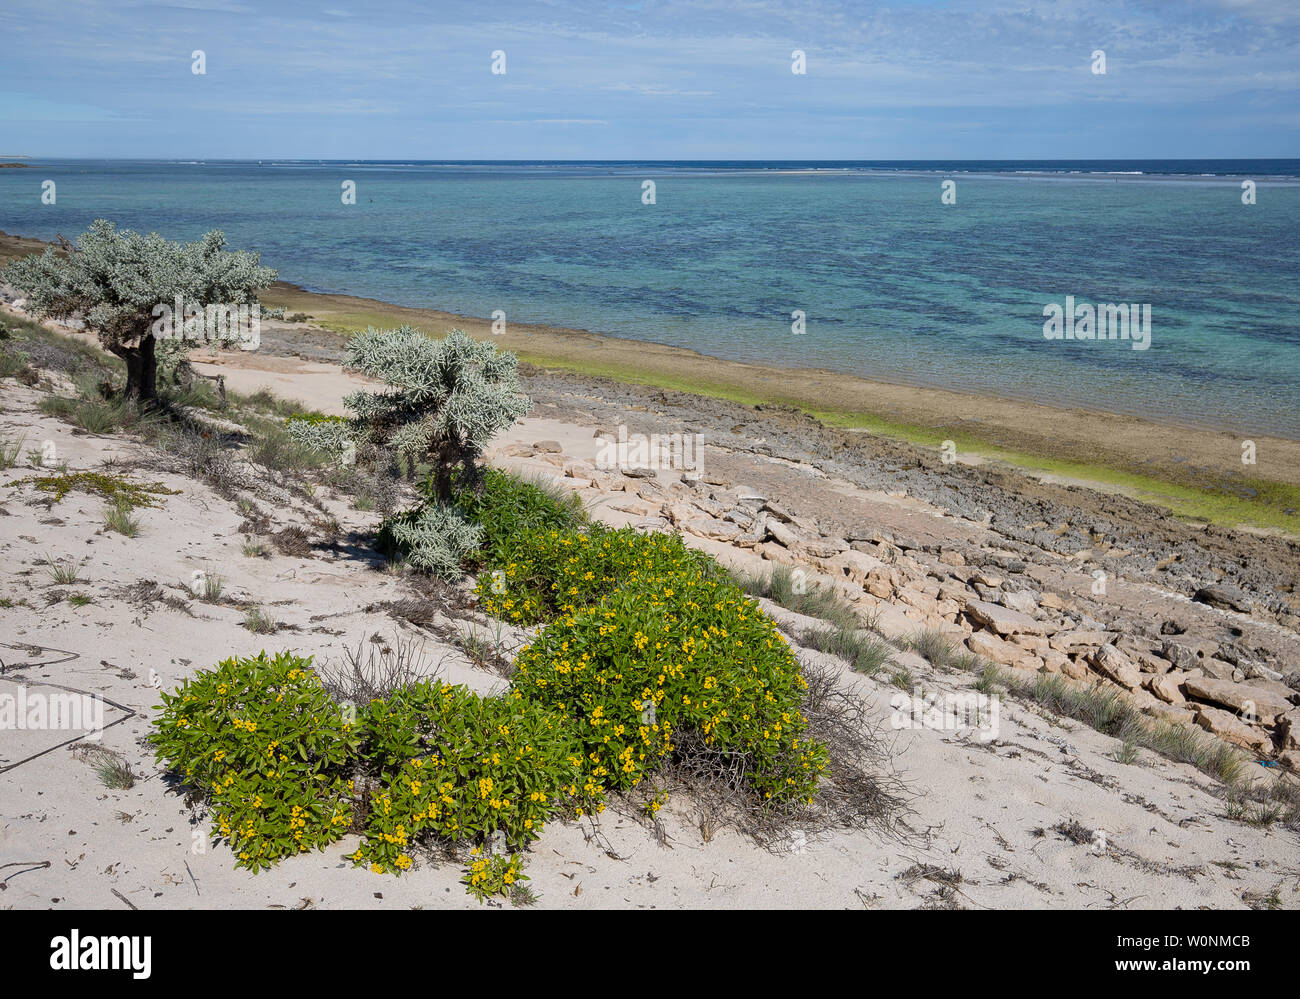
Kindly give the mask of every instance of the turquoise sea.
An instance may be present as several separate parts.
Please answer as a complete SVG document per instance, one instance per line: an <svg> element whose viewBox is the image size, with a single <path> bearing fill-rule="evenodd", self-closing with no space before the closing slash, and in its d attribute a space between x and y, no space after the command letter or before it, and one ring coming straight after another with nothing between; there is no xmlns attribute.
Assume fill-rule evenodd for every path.
<svg viewBox="0 0 1300 999"><path fill-rule="evenodd" d="M28 169L0 169L0 230L32 237L76 236L96 217L183 240L220 227L234 247L254 249L287 280L311 288L484 317L499 309L513 322L540 322L693 348L705 354L790 366L816 366L885 380L968 390L1262 434L1300 438L1300 160L797 163L580 163L170 162L32 160ZM1044 308L1070 296L1078 303L1151 305L1151 349L1136 350L1126 341L1045 340ZM1242 178L1256 181L1255 205L1242 204ZM955 180L956 204L940 203L944 180ZM356 182L356 204L342 204L343 181ZM41 203L44 180L55 181L55 204ZM803 336L790 329L796 309L806 316ZM645 180L655 183L655 204L642 203Z"/></svg>

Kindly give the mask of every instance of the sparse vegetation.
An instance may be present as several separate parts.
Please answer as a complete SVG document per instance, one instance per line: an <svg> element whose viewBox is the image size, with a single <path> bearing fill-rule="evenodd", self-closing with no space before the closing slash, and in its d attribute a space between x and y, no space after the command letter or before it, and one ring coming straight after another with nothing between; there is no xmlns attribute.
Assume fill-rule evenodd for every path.
<svg viewBox="0 0 1300 999"><path fill-rule="evenodd" d="M105 472L77 471L45 476L35 476L9 482L8 486L30 486L52 496L52 503L61 502L72 490L99 496L112 504L129 509L146 506L160 506L159 496L179 494L177 490L169 489L160 483L146 484L135 483L122 476L116 476Z"/></svg>
<svg viewBox="0 0 1300 999"><path fill-rule="evenodd" d="M279 624L260 607L254 606L247 610L242 624L246 629L255 634L274 634L279 628Z"/></svg>
<svg viewBox="0 0 1300 999"><path fill-rule="evenodd" d="M769 574L738 577L737 582L745 591L754 596L766 598L793 612L822 619L842 630L856 630L864 626L857 611L834 591L816 584L809 587L802 573L798 574L788 566L774 566Z"/></svg>
<svg viewBox="0 0 1300 999"><path fill-rule="evenodd" d="M937 668L943 670L952 668L957 659L957 645L949 635L938 629L927 628L908 636L904 641L904 647L917 654Z"/></svg>
<svg viewBox="0 0 1300 999"><path fill-rule="evenodd" d="M221 602L224 584L221 574L205 571L201 578L201 591L199 595L201 600L208 603L217 603Z"/></svg>
<svg viewBox="0 0 1300 999"><path fill-rule="evenodd" d="M138 536L140 529L140 521L131 515L131 507L120 502L114 502L107 508L104 518L104 525L105 529L122 535L129 538L134 538Z"/></svg>
<svg viewBox="0 0 1300 999"><path fill-rule="evenodd" d="M835 628L826 629L811 629L804 631L800 637L801 644L839 657L848 661L856 672L874 676L895 665L892 648L880 637L863 629Z"/></svg>
<svg viewBox="0 0 1300 999"><path fill-rule="evenodd" d="M103 786L112 790L128 790L134 787L136 778L128 762L118 754L101 746L83 746L77 748L77 756L89 765Z"/></svg>
<svg viewBox="0 0 1300 999"><path fill-rule="evenodd" d="M1139 756L1138 747L1136 741L1132 738L1127 738L1122 741L1119 747L1117 747L1112 756L1115 761L1124 765L1132 765L1138 762Z"/></svg>
<svg viewBox="0 0 1300 999"><path fill-rule="evenodd" d="M1009 692L1038 704L1055 714L1079 720L1103 733L1151 750L1179 762L1187 763L1230 786L1236 784L1243 774L1246 761L1241 752L1222 741L1187 725L1146 719L1137 707L1114 691L1094 686L1073 685L1057 674L1036 674L1031 680L1014 677L1004 671L1001 676Z"/></svg>
<svg viewBox="0 0 1300 999"><path fill-rule="evenodd" d="M15 439L11 438L0 439L0 470L15 467L22 452L26 441L26 436L21 436Z"/></svg>
<svg viewBox="0 0 1300 999"><path fill-rule="evenodd" d="M79 570L75 563L66 563L62 560L54 561L48 554L45 558L48 573L53 583L57 585L73 585L79 582Z"/></svg>

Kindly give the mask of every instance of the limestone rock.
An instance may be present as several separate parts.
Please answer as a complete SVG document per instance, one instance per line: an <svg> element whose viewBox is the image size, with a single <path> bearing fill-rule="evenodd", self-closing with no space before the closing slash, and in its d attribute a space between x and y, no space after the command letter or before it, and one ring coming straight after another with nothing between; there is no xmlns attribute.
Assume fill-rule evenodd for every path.
<svg viewBox="0 0 1300 999"><path fill-rule="evenodd" d="M680 529L697 536L724 542L732 541L742 533L739 527L731 522L718 520L705 516L700 516L693 519L687 520L679 524Z"/></svg>
<svg viewBox="0 0 1300 999"><path fill-rule="evenodd" d="M1001 665L1015 665L1031 655L1027 650L1004 640L988 632L975 631L966 640L967 646L971 652Z"/></svg>
<svg viewBox="0 0 1300 999"><path fill-rule="evenodd" d="M1003 592L1000 602L1007 607L1032 617L1038 609L1038 602L1034 595L1027 591L1016 591L1012 592Z"/></svg>
<svg viewBox="0 0 1300 999"><path fill-rule="evenodd" d="M1292 706L1287 700L1261 687L1207 677L1188 677L1184 682L1184 687L1189 695L1232 709L1239 714L1255 717L1264 724L1274 724L1278 718L1291 710Z"/></svg>
<svg viewBox="0 0 1300 999"><path fill-rule="evenodd" d="M1129 691L1141 689L1142 674L1134 664L1114 645L1108 644L1102 646L1093 653L1091 661L1094 669Z"/></svg>
<svg viewBox="0 0 1300 999"><path fill-rule="evenodd" d="M839 553L829 560L827 567L833 573L844 576L857 583L865 583L869 574L872 570L883 566L879 560L860 551L854 550L847 550Z"/></svg>
<svg viewBox="0 0 1300 999"><path fill-rule="evenodd" d="M1236 716L1226 711L1212 707L1200 706L1197 711L1196 722L1200 727L1228 741L1258 753L1265 753L1271 750L1272 744L1268 735L1261 730L1248 725Z"/></svg>
<svg viewBox="0 0 1300 999"><path fill-rule="evenodd" d="M1112 643L1118 637L1112 632L1074 629L1058 632L1052 636L1049 642L1051 647L1060 651L1067 652L1080 647L1100 646Z"/></svg>
<svg viewBox="0 0 1300 999"><path fill-rule="evenodd" d="M562 467L564 476L588 483L594 482L597 473L595 468L587 462L579 460L571 460L564 463Z"/></svg>
<svg viewBox="0 0 1300 999"><path fill-rule="evenodd" d="M794 566L798 564L794 555L785 547L775 542L765 542L756 545L754 550L767 559L782 565Z"/></svg>
<svg viewBox="0 0 1300 999"><path fill-rule="evenodd" d="M897 575L891 568L880 566L870 570L867 576L865 588L869 594L883 599L887 599L893 596L896 583Z"/></svg>
<svg viewBox="0 0 1300 999"><path fill-rule="evenodd" d="M1186 700L1181 689L1181 685L1187 674L1179 670L1173 670L1168 673L1152 676L1147 681L1147 687L1156 697L1168 704L1177 705L1183 704Z"/></svg>
<svg viewBox="0 0 1300 999"><path fill-rule="evenodd" d="M818 537L816 538L807 538L800 543L801 549L816 558L830 559L849 549L849 543L842 539L830 537Z"/></svg>
<svg viewBox="0 0 1300 999"><path fill-rule="evenodd" d="M984 601L976 600L969 603L966 608L966 613L976 622L1004 636L1019 633L1040 635L1047 633L1043 623L1035 620L1022 612Z"/></svg>

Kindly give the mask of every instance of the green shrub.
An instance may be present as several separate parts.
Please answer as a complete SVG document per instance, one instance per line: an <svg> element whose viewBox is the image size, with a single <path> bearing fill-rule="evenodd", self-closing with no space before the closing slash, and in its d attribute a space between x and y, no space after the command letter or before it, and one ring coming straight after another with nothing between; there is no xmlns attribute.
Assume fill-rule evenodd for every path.
<svg viewBox="0 0 1300 999"><path fill-rule="evenodd" d="M376 544L377 550L391 558L403 558L414 568L448 580L458 579L463 573L462 565L479 544L483 534L482 528L469 522L456 507L431 502L421 506L389 517L381 525Z"/></svg>
<svg viewBox="0 0 1300 999"><path fill-rule="evenodd" d="M733 584L690 570L658 576L675 538L643 538L654 543L649 569L656 578L621 587L593 605L550 625L516 660L514 695L557 710L575 730L583 745L584 793L596 795L607 789L633 787L685 738L697 743L700 750L726 755L754 789L768 799L812 798L825 763L825 749L802 736L807 722L799 708L807 688L794 655L769 618Z"/></svg>
<svg viewBox="0 0 1300 999"><path fill-rule="evenodd" d="M580 794L580 763L577 749L560 716L516 697L483 697L463 687L427 680L399 690L387 699L372 702L361 715L368 766L381 776L380 786L370 794L366 841L351 858L377 872L405 870L410 867L409 846L423 835L432 834L454 842L465 838L482 842L499 833L502 846L521 847L534 838L567 799Z"/></svg>
<svg viewBox="0 0 1300 999"><path fill-rule="evenodd" d="M163 693L155 732L149 736L159 760L182 774L187 784L205 793L214 806L214 822L237 856L236 864L258 872L281 858L334 842L347 833L352 821L351 788L345 773L361 741L347 713L325 692L307 660L284 652L271 658L264 652L246 659L230 658L184 682L174 694Z"/></svg>
<svg viewBox="0 0 1300 999"><path fill-rule="evenodd" d="M455 504L466 518L485 529L481 540L482 558L498 565L507 561L515 551L520 535L545 530L563 531L578 528L587 521L580 498L556 487L525 479L491 467L485 467L479 489L461 489L455 495ZM433 495L435 483L427 479L423 486L428 495Z"/></svg>
<svg viewBox="0 0 1300 999"><path fill-rule="evenodd" d="M514 623L528 625L566 615L597 602L616 587L655 587L666 578L686 572L704 575L719 573L709 557L686 546L678 535L642 534L630 528L614 530L593 523L583 530L539 530L522 533L501 546L509 554L489 560L479 577L477 590L483 611Z"/></svg>

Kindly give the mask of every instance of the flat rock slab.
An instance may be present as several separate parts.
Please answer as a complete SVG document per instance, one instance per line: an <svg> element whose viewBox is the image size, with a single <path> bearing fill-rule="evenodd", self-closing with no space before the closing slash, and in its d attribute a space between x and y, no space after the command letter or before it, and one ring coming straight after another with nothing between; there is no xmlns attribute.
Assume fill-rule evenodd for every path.
<svg viewBox="0 0 1300 999"><path fill-rule="evenodd" d="M1239 713L1251 713L1262 722L1272 725L1278 717L1294 708L1286 699L1266 689L1259 687L1206 676L1195 677L1189 675L1182 684L1189 695L1230 708Z"/></svg>
<svg viewBox="0 0 1300 999"><path fill-rule="evenodd" d="M1043 635L1048 632L1045 624L1019 611L980 600L973 600L966 605L966 613L979 624L1005 636L1013 634Z"/></svg>

